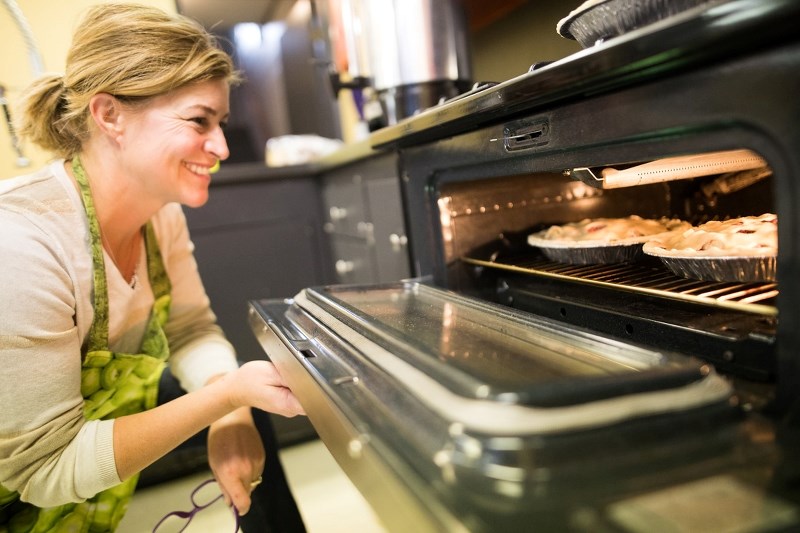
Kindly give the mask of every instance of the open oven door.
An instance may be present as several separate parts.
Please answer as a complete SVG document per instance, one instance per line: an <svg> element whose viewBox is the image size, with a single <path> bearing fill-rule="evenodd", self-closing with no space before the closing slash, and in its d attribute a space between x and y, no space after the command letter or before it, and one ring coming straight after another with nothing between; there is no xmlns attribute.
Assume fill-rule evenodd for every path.
<svg viewBox="0 0 800 533"><path fill-rule="evenodd" d="M294 299L252 301L250 323L265 351L295 392L324 443L390 531L528 531L533 523L539 531L637 531L657 519L680 530L698 525L685 521L708 515L707 493L728 494L714 511L715 525L730 519L740 523L744 508L758 530L798 523L798 509L766 495L764 470L775 459L771 444L758 438L760 429L737 407L731 386L709 365L697 359L622 342L527 313L473 299L411 280L376 286L336 286L304 289ZM679 486L685 497L676 499L670 491Z"/></svg>

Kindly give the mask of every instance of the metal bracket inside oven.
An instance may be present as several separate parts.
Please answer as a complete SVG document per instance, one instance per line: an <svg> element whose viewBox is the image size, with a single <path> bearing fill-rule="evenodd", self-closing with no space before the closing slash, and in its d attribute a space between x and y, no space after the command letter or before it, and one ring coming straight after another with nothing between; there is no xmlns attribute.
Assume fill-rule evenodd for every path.
<svg viewBox="0 0 800 533"><path fill-rule="evenodd" d="M603 178L596 176L593 169L586 167L577 168L564 170L564 175L578 180L594 188L603 188Z"/></svg>

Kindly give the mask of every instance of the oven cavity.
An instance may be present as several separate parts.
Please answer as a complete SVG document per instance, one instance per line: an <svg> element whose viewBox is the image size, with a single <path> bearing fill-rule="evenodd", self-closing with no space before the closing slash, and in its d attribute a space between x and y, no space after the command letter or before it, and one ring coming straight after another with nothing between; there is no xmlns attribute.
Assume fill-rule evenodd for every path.
<svg viewBox="0 0 800 533"><path fill-rule="evenodd" d="M637 161L627 161L558 170L442 184L438 196L447 286L459 291L616 338L698 357L713 363L720 372L765 383L775 379L779 284L776 275L777 256L763 256L765 247L744 252L744 257L726 255L720 231L705 239L716 251L694 250L668 253L659 247L687 231L697 233L707 226L729 232L731 225L756 223L763 218L777 243L772 170L760 155L746 148ZM605 243L595 243L591 232L598 226L626 221L625 229L657 221L667 224L664 233L631 237L636 232ZM533 244L554 225L582 236L554 240L559 255ZM755 232L748 226L731 230L742 233Z"/></svg>

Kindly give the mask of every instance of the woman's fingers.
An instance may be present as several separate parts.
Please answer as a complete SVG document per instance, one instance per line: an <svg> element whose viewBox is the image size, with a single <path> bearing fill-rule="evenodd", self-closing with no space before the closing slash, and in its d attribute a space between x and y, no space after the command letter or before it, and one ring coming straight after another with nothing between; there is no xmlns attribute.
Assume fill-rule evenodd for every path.
<svg viewBox="0 0 800 533"><path fill-rule="evenodd" d="M289 417L306 414L298 400L289 388L273 364L266 361L251 361L243 365L237 372L237 385L234 392L237 396L236 404L256 407L263 410Z"/></svg>
<svg viewBox="0 0 800 533"><path fill-rule="evenodd" d="M208 439L208 451L209 463L226 497L226 502L233 503L241 514L248 513L251 503L252 482L260 477L265 463L265 454L262 441L253 423L249 408L242 408L218 420L210 427Z"/></svg>

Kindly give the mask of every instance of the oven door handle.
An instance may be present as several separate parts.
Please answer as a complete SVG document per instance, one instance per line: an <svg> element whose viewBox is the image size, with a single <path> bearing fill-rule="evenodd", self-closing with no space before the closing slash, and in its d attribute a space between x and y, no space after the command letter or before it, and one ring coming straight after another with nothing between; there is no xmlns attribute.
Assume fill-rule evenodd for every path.
<svg viewBox="0 0 800 533"><path fill-rule="evenodd" d="M281 342L296 352L301 353L310 350L312 345L310 339L297 327L285 318L286 312L291 305L292 300L263 300L250 302L250 311L249 316L251 325L256 333L267 333L266 328L271 329Z"/></svg>
<svg viewBox="0 0 800 533"><path fill-rule="evenodd" d="M278 338L288 347L299 354L305 354L309 353L312 347L311 341L298 329L274 320L267 322L268 327L270 327Z"/></svg>
<svg viewBox="0 0 800 533"><path fill-rule="evenodd" d="M250 322L253 329L269 360L273 362L282 374L294 365L289 361L292 359L300 363L322 384L339 385L358 382L358 374L355 369L343 361L341 355L337 354L339 349L329 340L325 342L314 341L291 321L286 319L286 313L290 306L290 302L269 301L251 302ZM313 336L317 323L310 317L306 317L310 321L308 325Z"/></svg>

